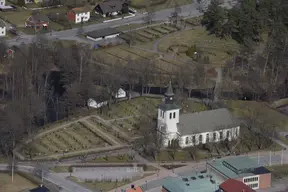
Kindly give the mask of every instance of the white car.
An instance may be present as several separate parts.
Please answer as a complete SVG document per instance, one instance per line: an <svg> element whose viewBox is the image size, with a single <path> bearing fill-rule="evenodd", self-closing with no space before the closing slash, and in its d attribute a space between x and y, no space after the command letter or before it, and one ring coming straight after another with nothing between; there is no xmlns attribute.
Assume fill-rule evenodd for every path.
<svg viewBox="0 0 288 192"><path fill-rule="evenodd" d="M129 12L134 13L132 14L137 13L137 10L133 9L134 8L129 8Z"/></svg>

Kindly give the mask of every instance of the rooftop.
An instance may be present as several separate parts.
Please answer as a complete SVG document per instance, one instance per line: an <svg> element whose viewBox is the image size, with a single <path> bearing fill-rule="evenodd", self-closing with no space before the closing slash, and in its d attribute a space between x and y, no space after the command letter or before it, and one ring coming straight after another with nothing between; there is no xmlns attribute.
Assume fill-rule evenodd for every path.
<svg viewBox="0 0 288 192"><path fill-rule="evenodd" d="M176 191L179 192L192 192L190 191L197 192L215 192L218 188L219 182L216 178L212 176L212 177L206 173L200 173L196 174L197 173L194 174L189 176L181 177L169 177L164 180L162 184L162 187L172 192Z"/></svg>
<svg viewBox="0 0 288 192"><path fill-rule="evenodd" d="M84 13L92 11L91 10L91 8L89 7L79 7L77 8L73 8L72 11L76 13Z"/></svg>
<svg viewBox="0 0 288 192"><path fill-rule="evenodd" d="M87 33L86 35L93 38L97 38L106 36L121 33L115 28L106 28L102 29L93 31Z"/></svg>
<svg viewBox="0 0 288 192"><path fill-rule="evenodd" d="M162 103L158 105L159 108L164 111L177 109L181 108L176 104L173 103L171 104Z"/></svg>
<svg viewBox="0 0 288 192"><path fill-rule="evenodd" d="M219 159L208 162L208 166L209 165L215 169L223 175L228 178L239 178L256 175L261 174L268 173L269 171L263 167L259 166L255 161L246 156L238 156L236 157L232 157L228 159Z"/></svg>
<svg viewBox="0 0 288 192"><path fill-rule="evenodd" d="M191 113L181 114L179 118L178 131L179 129L180 134L185 135L187 135L199 132L208 132L221 129L225 129L234 127L239 126L239 124L237 120L228 109L224 108L220 108L222 109L219 109L204 111L193 113Z"/></svg>
<svg viewBox="0 0 288 192"><path fill-rule="evenodd" d="M229 179L227 180L220 185L220 188L226 192L244 192L242 191L249 192L254 192L256 191L252 189L242 182L237 180L231 179Z"/></svg>

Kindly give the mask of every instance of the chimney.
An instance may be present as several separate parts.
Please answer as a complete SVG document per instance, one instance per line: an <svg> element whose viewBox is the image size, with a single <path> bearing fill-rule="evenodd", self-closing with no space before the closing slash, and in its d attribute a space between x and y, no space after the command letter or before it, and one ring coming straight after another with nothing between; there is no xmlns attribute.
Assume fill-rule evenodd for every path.
<svg viewBox="0 0 288 192"><path fill-rule="evenodd" d="M40 184L41 189L43 186L43 184Z"/></svg>

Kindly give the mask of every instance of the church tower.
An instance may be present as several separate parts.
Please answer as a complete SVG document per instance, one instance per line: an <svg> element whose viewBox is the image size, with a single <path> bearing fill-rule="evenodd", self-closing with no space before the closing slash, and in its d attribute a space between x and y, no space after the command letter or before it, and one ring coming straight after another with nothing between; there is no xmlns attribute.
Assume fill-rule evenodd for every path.
<svg viewBox="0 0 288 192"><path fill-rule="evenodd" d="M174 103L174 98L175 94L174 94L172 86L170 82L166 91L164 95L165 97L165 101L161 104L158 107L158 111L157 126L159 131L164 134L165 132L165 140L167 140L163 142L164 146L168 146L169 141L177 137L178 133L177 125L179 122L179 118L180 110L179 106Z"/></svg>

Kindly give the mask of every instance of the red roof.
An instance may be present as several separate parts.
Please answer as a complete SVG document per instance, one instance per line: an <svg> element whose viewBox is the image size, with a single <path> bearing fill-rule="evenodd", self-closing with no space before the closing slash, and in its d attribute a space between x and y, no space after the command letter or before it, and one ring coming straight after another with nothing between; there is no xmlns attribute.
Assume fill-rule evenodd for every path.
<svg viewBox="0 0 288 192"><path fill-rule="evenodd" d="M256 191L252 189L248 186L243 183L243 182L233 179L229 179L227 180L220 185L220 189L221 189L226 192L244 192L242 191L249 192L256 192Z"/></svg>

